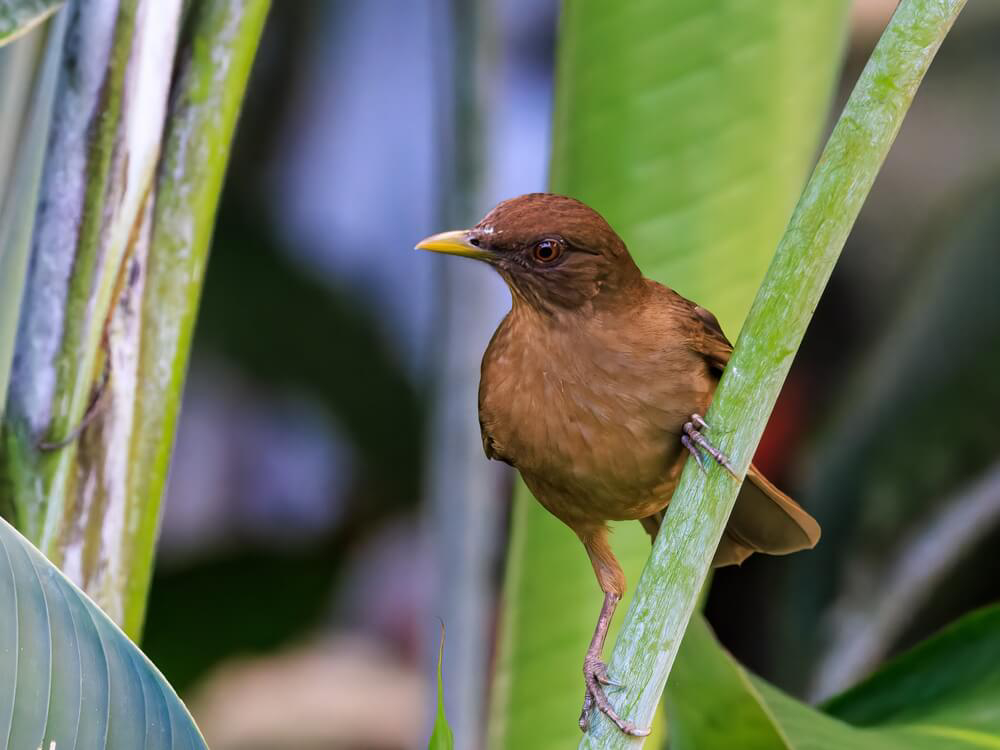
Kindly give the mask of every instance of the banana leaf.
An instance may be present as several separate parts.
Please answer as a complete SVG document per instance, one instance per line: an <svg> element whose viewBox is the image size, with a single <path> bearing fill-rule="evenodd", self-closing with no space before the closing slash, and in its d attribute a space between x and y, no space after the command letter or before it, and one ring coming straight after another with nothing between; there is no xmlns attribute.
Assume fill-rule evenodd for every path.
<svg viewBox="0 0 1000 750"><path fill-rule="evenodd" d="M1000 747L1000 672L994 668L1000 658L1000 605L970 614L911 651L898 657L863 683L830 701L820 710L797 701L749 673L719 646L703 617L693 618L669 680L666 704L670 719L670 750L699 750L703 748L740 748L744 750L954 750Z"/></svg>
<svg viewBox="0 0 1000 750"><path fill-rule="evenodd" d="M108 617L6 521L0 520L0 676L0 739L6 749L88 748L94 750L199 750L207 747L186 708L155 667Z"/></svg>

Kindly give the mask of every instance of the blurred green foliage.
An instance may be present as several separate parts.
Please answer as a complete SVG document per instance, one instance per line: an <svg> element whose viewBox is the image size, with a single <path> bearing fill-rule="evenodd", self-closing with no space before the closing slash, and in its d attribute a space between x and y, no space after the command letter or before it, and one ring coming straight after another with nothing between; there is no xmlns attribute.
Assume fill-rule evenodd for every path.
<svg viewBox="0 0 1000 750"><path fill-rule="evenodd" d="M112 621L7 522L0 518L0 676L0 732L5 748L39 748L82 747L108 750L203 750L207 748L189 713L160 673Z"/></svg>

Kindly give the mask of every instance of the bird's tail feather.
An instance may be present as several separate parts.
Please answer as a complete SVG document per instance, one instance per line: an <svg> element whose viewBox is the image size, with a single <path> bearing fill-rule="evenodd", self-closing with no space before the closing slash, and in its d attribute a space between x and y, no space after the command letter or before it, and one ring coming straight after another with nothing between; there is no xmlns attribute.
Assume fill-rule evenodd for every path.
<svg viewBox="0 0 1000 750"><path fill-rule="evenodd" d="M755 552L776 555L782 555L814 547L820 538L820 528L817 522L799 505L776 487L751 465L713 560L713 567L738 565ZM640 520L651 537L655 538L661 524L664 510Z"/></svg>
<svg viewBox="0 0 1000 750"><path fill-rule="evenodd" d="M820 538L820 528L816 520L794 501L776 487L751 465L735 505L713 563L715 567L740 563L755 551L775 555L782 555L814 547Z"/></svg>

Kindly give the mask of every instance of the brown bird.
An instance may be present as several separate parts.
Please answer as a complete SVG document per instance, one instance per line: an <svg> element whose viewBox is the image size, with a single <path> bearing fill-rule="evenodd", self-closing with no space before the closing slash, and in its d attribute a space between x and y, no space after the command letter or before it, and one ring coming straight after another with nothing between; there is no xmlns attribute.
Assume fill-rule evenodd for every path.
<svg viewBox="0 0 1000 750"><path fill-rule="evenodd" d="M580 726L586 730L590 708L596 704L622 731L639 736L648 733L619 718L603 689L611 683L601 654L611 617L625 589L624 574L608 543L608 520L637 519L654 538L690 451L705 469L702 450L735 476L729 461L703 436L708 427L700 415L705 414L733 348L712 313L642 274L619 236L597 212L573 198L538 192L502 202L472 229L441 233L421 241L416 248L484 260L498 272L510 288L513 306L496 331L483 357L479 395L479 414L485 455L515 466L538 501L579 535L605 597L584 664L586 691ZM754 552L785 554L815 546L821 533L817 522L751 465L714 559L714 567L738 564Z"/></svg>

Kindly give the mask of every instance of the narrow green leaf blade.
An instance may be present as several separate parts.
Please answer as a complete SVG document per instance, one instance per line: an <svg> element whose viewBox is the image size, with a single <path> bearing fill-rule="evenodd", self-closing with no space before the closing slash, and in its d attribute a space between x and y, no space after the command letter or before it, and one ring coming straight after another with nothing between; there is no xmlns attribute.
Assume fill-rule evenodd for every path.
<svg viewBox="0 0 1000 750"><path fill-rule="evenodd" d="M452 731L445 715L442 670L444 656L445 632L442 624L437 667L437 704L435 721L429 744L429 750L454 750L454 739Z"/></svg>
<svg viewBox="0 0 1000 750"><path fill-rule="evenodd" d="M8 748L84 747L99 750L171 750L207 748L186 708L159 672L106 615L6 521L0 520L0 675L0 738Z"/></svg>
<svg viewBox="0 0 1000 750"><path fill-rule="evenodd" d="M0 4L0 46L3 46L29 31L57 10L64 4L64 0L3 0Z"/></svg>

